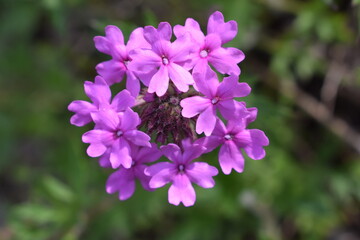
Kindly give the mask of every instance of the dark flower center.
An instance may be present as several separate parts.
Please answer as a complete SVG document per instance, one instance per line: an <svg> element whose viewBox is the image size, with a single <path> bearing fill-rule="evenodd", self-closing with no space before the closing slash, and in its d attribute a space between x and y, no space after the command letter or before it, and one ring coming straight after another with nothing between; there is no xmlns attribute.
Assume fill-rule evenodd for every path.
<svg viewBox="0 0 360 240"><path fill-rule="evenodd" d="M171 83L166 94L160 97L154 95L151 102L145 102L140 109L139 114L142 121L141 125L149 136L154 137L155 141L162 143L160 144L171 143L175 143L181 146L181 140L188 138L195 139L196 134L194 129L195 123L194 119L184 118L181 114L181 110L180 101L188 96L188 94L179 92Z"/></svg>

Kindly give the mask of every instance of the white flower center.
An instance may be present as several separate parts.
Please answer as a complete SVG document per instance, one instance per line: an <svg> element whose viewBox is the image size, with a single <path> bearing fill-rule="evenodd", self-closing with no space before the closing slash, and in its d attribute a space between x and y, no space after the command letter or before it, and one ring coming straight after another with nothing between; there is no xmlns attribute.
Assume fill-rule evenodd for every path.
<svg viewBox="0 0 360 240"><path fill-rule="evenodd" d="M129 66L128 65L130 62L130 60L126 60L123 62L125 66Z"/></svg>
<svg viewBox="0 0 360 240"><path fill-rule="evenodd" d="M169 61L167 57L162 57L162 63L165 65L169 64Z"/></svg>
<svg viewBox="0 0 360 240"><path fill-rule="evenodd" d="M200 52L200 56L203 58L207 57L208 55L208 51L206 50L201 50Z"/></svg>
<svg viewBox="0 0 360 240"><path fill-rule="evenodd" d="M120 130L119 129L116 133L117 136L119 137L123 135L123 132Z"/></svg>
<svg viewBox="0 0 360 240"><path fill-rule="evenodd" d="M227 134L223 137L227 140L231 140L232 138L232 136L228 134Z"/></svg>
<svg viewBox="0 0 360 240"><path fill-rule="evenodd" d="M179 171L182 172L183 172L185 168L183 164L182 164L178 166Z"/></svg>
<svg viewBox="0 0 360 240"><path fill-rule="evenodd" d="M216 97L211 100L212 104L214 104L218 103L219 99L220 98Z"/></svg>

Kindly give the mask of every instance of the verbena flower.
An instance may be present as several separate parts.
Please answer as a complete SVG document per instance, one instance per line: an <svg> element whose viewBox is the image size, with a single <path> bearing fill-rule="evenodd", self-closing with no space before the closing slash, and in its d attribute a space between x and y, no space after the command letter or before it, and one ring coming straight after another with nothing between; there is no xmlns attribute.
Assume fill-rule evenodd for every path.
<svg viewBox="0 0 360 240"><path fill-rule="evenodd" d="M84 82L85 92L92 102L77 100L70 103L68 109L75 113L71 118L70 122L78 127L93 122L95 128L83 134L82 141L89 144L86 152L91 157L98 157L100 166L115 169L106 183L106 191L111 194L118 192L120 201L130 198L135 190L135 180L138 179L145 190L152 190L169 184L168 201L172 204L190 206L194 204L196 200L194 184L204 188L212 188L215 184L214 176L218 174L217 168L208 164L202 155L219 148L219 165L224 173L229 175L232 169L241 173L244 168L244 153L251 158L257 160L265 157L264 147L270 143L262 130L247 128L257 118L257 108L247 108L244 100L251 90L247 83L239 82L240 67L236 65L244 59L244 54L240 49L222 46L233 39L237 33L237 25L235 21L225 22L223 15L218 11L210 16L207 26L207 36L202 32L198 23L192 19L187 19L184 26L178 25L174 27L175 40L171 42L173 29L169 23L165 22L160 23L157 28L150 26L134 29L126 45L121 30L114 26L105 27L105 36L94 37L96 47L99 51L112 56L111 60L98 64L96 68L99 75L95 78L95 82ZM126 74L126 89L118 92L112 100L110 87L123 79ZM158 160L162 155L171 161ZM218 78L217 73L229 75Z"/></svg>
<svg viewBox="0 0 360 240"><path fill-rule="evenodd" d="M135 145L131 145L131 150L132 163L130 168L125 168L121 166L113 173L109 177L106 183L106 191L110 194L117 192L119 192L119 200L125 200L131 197L135 190L135 180L138 179L143 187L145 189L149 191L154 190L149 186L150 176L145 175L144 171L147 166L146 163L154 162L160 158L162 154L160 150L157 148L156 144L152 143L150 147L140 147Z"/></svg>
<svg viewBox="0 0 360 240"><path fill-rule="evenodd" d="M188 18L185 23L185 26L177 25L174 28L174 32L177 38L189 33L192 37L194 48L194 52L191 57L194 66L193 73L205 73L209 63L222 74L240 74L240 69L237 64L243 60L245 56L241 50L232 47L224 48L222 45L232 40L237 34L237 23L234 21L224 22L224 18L221 12L217 11L210 16L207 28L207 36L201 31L200 26L194 19Z"/></svg>
<svg viewBox="0 0 360 240"><path fill-rule="evenodd" d="M105 29L106 36L96 36L94 40L96 48L101 52L112 56L112 60L107 61L100 63L95 67L97 71L106 81L110 85L117 83L123 80L125 74L127 78L126 87L135 98L140 92L140 80L147 86L149 81L149 77L153 74L143 74L139 73L141 76L129 69L128 66L132 60L129 54L132 50L142 48L150 48L150 46L143 37L143 28L137 28L132 32L126 45L125 46L123 34L117 26L108 25Z"/></svg>
<svg viewBox="0 0 360 240"><path fill-rule="evenodd" d="M197 87L199 92L205 96L195 96L183 99L180 103L182 109L182 115L187 118L191 118L199 114L196 124L196 132L200 135L203 131L207 137L212 133L215 126L217 115L216 110L219 110L223 117L228 120L233 119L238 119L242 117L246 117L247 113L245 106L233 98L238 97L246 97L250 92L250 87L245 83L238 83L238 76L234 75L227 77L220 83L215 72L211 71L207 71L206 75L202 74L194 74L194 79L196 79Z"/></svg>
<svg viewBox="0 0 360 240"><path fill-rule="evenodd" d="M212 177L218 174L218 170L214 167L204 162L191 162L201 156L206 149L202 145L192 144L189 140L184 140L182 143L183 152L177 144L169 144L160 148L162 152L171 162L163 162L157 163L145 169L145 174L152 177L149 184L151 188L156 188L163 187L165 184L170 183L172 184L169 189L168 196L169 203L177 205L181 202L186 206L190 206L194 204L196 198L195 191L191 183L193 182L204 188L211 188L216 184Z"/></svg>
<svg viewBox="0 0 360 240"><path fill-rule="evenodd" d="M238 172L242 172L244 168L244 159L242 150L252 159L257 160L262 159L265 155L265 151L263 147L268 145L269 141L263 131L256 129L246 129L248 120L245 118L239 121L230 120L226 127L220 119L218 119L214 130L210 136L198 140L197 144L207 147L207 151L211 151L220 145L219 158L219 163L224 174L230 174L231 170L233 169Z"/></svg>
<svg viewBox="0 0 360 240"><path fill-rule="evenodd" d="M109 156L109 160L113 168L117 168L121 165L127 168L131 168L132 160L130 153L131 149L130 146L133 145L150 147L152 145L149 143L150 137L145 133L136 129L136 127L141 123L137 113L133 112L130 108L121 113L117 113L112 110L106 110L91 114L92 118L95 123L95 129L85 133L82 138L83 142L90 143L90 145L87 150L88 155L92 157L98 157L104 154L108 148L111 149Z"/></svg>
<svg viewBox="0 0 360 240"><path fill-rule="evenodd" d="M172 34L172 30L170 24L165 22L159 23L158 30L151 26L147 26L144 30L144 36L147 41L151 45L151 49L146 49L140 48L133 51L130 55L133 60L128 67L138 73L147 73L157 69L156 73L152 77L149 84L148 92L152 93L156 92L157 96L163 96L167 91L170 78L178 90L184 92L188 91L189 87L188 85L193 84L193 77L185 67L186 62L190 61L189 57L192 47L189 34L182 36L172 43L170 41Z"/></svg>
<svg viewBox="0 0 360 240"><path fill-rule="evenodd" d="M78 126L83 126L93 121L90 114L96 112L100 110L108 109L112 109L117 112L124 111L126 108L131 107L135 104L135 100L126 89L120 92L111 101L111 92L109 87L101 76L97 76L94 83L87 81L84 83L84 87L86 95L91 99L93 103L85 101L79 100L74 101L68 106L68 110L76 113L71 117L70 121L73 125Z"/></svg>

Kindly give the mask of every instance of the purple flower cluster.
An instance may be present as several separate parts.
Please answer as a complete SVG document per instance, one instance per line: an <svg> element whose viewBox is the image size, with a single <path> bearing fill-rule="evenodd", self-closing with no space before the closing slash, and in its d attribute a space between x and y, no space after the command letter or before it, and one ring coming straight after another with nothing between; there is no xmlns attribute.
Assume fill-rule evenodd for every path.
<svg viewBox="0 0 360 240"><path fill-rule="evenodd" d="M181 201L185 206L192 206L197 198L192 183L204 188L212 188L215 184L213 177L218 174L217 168L205 162L198 161L201 155L210 152L219 147L219 164L223 174L230 174L233 169L238 172L242 172L244 168L244 153L253 160L261 159L266 155L263 147L269 144L268 137L259 129L248 129L248 124L254 121L257 115L257 108L247 108L245 103L237 100L248 95L251 90L247 83L239 82L240 69L237 64L245 58L243 52L239 49L223 46L237 35L237 25L235 21L225 22L222 13L216 12L209 17L206 35L202 32L198 23L192 18L187 19L184 26L176 25L173 29L169 23L165 22L160 23L157 28L150 26L135 29L131 34L126 45L121 30L115 26L106 26L105 36L98 36L94 38L96 48L101 52L111 56L111 60L99 63L96 67L98 74L94 82L85 82L84 89L91 102L79 100L74 101L68 106L69 110L75 113L71 118L71 123L76 126L83 126L91 122L95 124L93 129L83 134L82 142L90 144L86 153L91 157L98 157L100 166L117 170L109 176L105 189L110 194L118 192L120 200L126 200L133 195L135 188L135 179L139 180L144 189L151 191L169 183L168 200L170 204L179 205ZM126 75L126 88L112 98L110 87L116 83L122 82ZM171 161L158 161L162 156ZM176 40L170 41L174 33ZM228 76L219 78L219 74Z"/></svg>

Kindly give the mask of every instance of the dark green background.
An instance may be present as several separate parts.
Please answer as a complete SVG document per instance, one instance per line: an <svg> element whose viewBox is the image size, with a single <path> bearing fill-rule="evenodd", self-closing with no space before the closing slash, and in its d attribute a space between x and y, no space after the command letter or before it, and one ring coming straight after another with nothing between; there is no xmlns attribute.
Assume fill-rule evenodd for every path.
<svg viewBox="0 0 360 240"><path fill-rule="evenodd" d="M0 0L0 239L38 240L113 239L156 239L173 240L222 239L226 240L249 239L303 239L360 240L360 163L359 150L360 108L359 0L222 0L109 0L105 1L95 0ZM252 94L245 99L250 107L256 106L259 110L258 120L249 127L263 129L270 139L266 157L259 162L246 158L245 172L239 174L234 172L228 176L221 174L215 177L216 185L214 189L203 189L196 187L197 201L194 207L172 206L167 201L167 187L151 192L146 192L138 187L133 197L124 203L105 193L105 180L112 170L100 168L96 160L85 155L86 144L81 143L81 135L92 126L78 128L69 124L70 113L66 107L74 99L87 99L83 91L83 82L95 78L95 64L110 58L96 51L92 40L95 35L104 35L104 27L109 24L120 26L126 37L136 26L156 25L161 21L169 21L172 25L183 24L187 16L198 20L205 31L208 16L215 10L222 11L227 21L233 19L238 22L239 32L235 40L227 45L242 49L247 57L240 65L242 72L240 80L248 83L253 89ZM201 157L217 167L216 152ZM124 87L118 84L114 92Z"/></svg>

